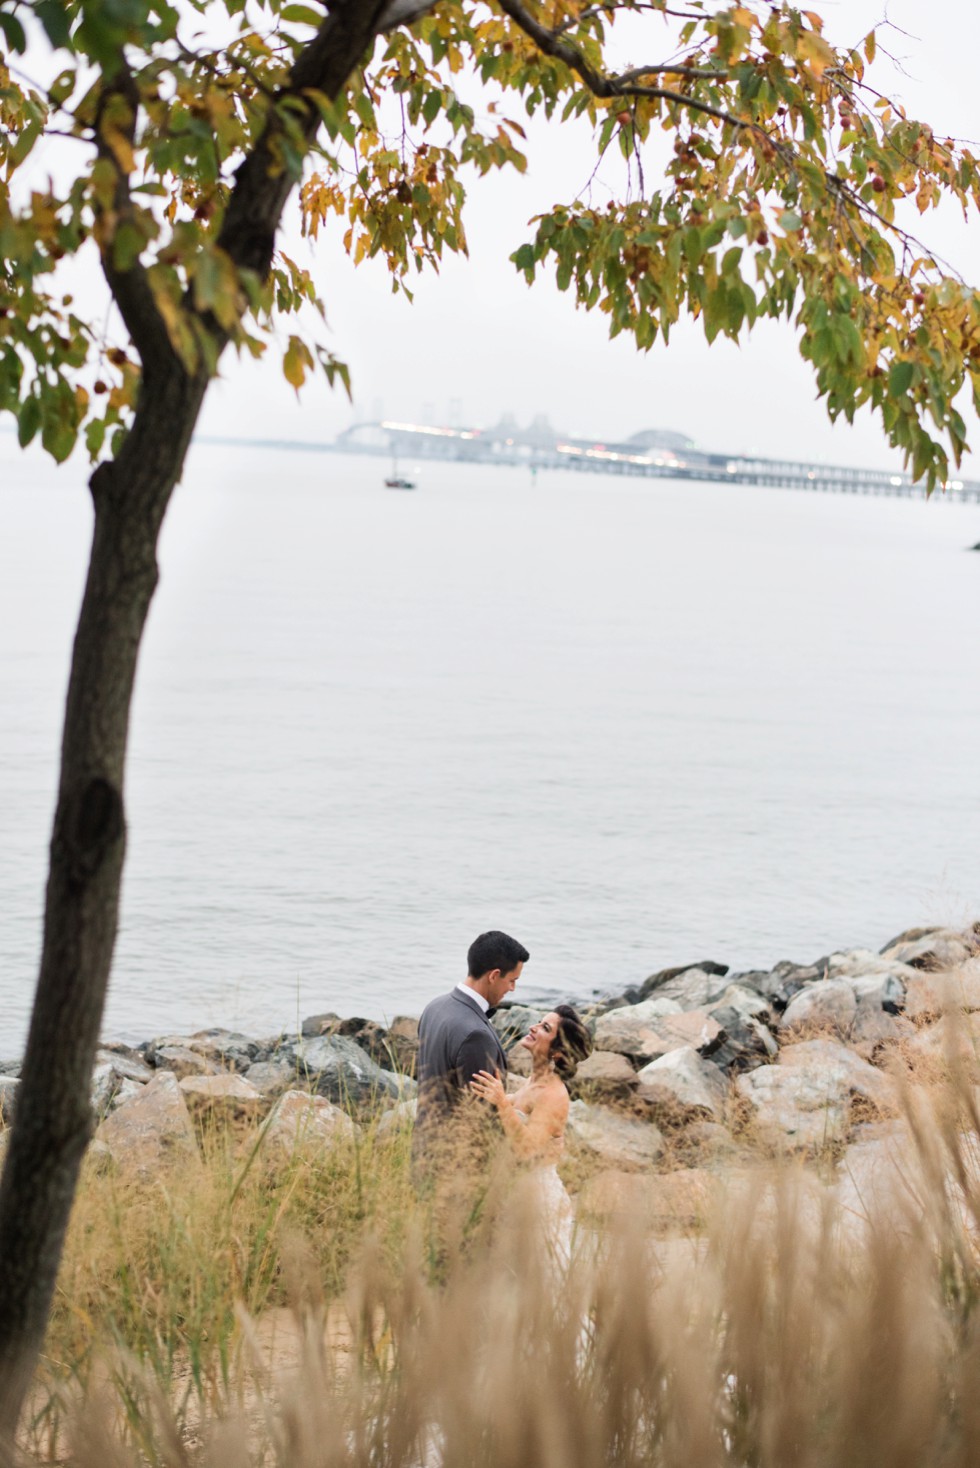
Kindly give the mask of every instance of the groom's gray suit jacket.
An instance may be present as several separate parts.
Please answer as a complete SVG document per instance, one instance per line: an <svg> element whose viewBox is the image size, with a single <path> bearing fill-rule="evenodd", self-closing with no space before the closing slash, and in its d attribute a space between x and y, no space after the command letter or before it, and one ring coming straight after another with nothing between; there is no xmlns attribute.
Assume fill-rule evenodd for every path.
<svg viewBox="0 0 980 1468"><path fill-rule="evenodd" d="M449 1123L465 1098L474 1099L468 1085L478 1070L499 1071L502 1077L507 1069L505 1054L495 1030L477 1003L457 988L430 1002L423 1012L419 1026L418 1078L419 1087L414 1149L417 1155L428 1149L430 1141L443 1125Z"/></svg>

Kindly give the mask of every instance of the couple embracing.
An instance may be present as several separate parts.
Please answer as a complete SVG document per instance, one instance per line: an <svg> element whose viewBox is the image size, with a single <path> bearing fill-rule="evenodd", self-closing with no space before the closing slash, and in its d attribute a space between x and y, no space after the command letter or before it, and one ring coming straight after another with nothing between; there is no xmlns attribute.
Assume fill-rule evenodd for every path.
<svg viewBox="0 0 980 1468"><path fill-rule="evenodd" d="M507 1060L491 1019L499 1003L514 990L530 953L507 933L492 931L479 935L467 953L467 976L451 992L432 1001L422 1013L419 1030L418 1105L413 1151L417 1176L438 1189L458 1183L465 1189L473 1177L484 1173L500 1145L526 1169L525 1188L533 1191L551 1254L567 1263L573 1222L572 1205L555 1168L563 1150L570 1101L566 1083L591 1049L591 1037L573 1007L561 1003L531 1026L519 1044L530 1054L531 1074L514 1091L507 1090Z"/></svg>

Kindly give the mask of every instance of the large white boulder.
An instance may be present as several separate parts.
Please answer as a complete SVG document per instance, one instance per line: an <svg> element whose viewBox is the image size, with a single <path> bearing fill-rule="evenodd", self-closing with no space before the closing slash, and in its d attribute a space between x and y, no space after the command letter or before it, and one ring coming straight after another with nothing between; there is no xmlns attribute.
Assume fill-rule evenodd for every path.
<svg viewBox="0 0 980 1468"><path fill-rule="evenodd" d="M651 1062L638 1072L637 1096L650 1105L658 1121L676 1124L699 1117L706 1117L715 1121L721 1120L729 1093L728 1082L716 1066L700 1057L694 1048L688 1047L674 1050Z"/></svg>
<svg viewBox="0 0 980 1468"><path fill-rule="evenodd" d="M155 1175L166 1163L182 1163L199 1156L190 1113L176 1077L168 1071L162 1071L102 1121L94 1135L110 1149L114 1163L121 1169L131 1169L143 1175Z"/></svg>
<svg viewBox="0 0 980 1468"><path fill-rule="evenodd" d="M274 1106L264 1131L263 1145L269 1152L282 1154L316 1151L353 1137L357 1128L347 1113L324 1097L291 1089L281 1096Z"/></svg>
<svg viewBox="0 0 980 1468"><path fill-rule="evenodd" d="M668 999L651 999L625 1009L618 1009L601 1016L596 1024L595 1045L597 1050L619 1053L640 1062L648 1061L682 1047L707 1048L718 1041L721 1026L703 1009L681 1011L676 1001Z"/></svg>
<svg viewBox="0 0 980 1468"><path fill-rule="evenodd" d="M848 1034L857 1012L857 1000L852 983L842 978L830 978L812 983L794 995L780 1019L779 1028L782 1033L831 1032L841 1036Z"/></svg>
<svg viewBox="0 0 980 1468"><path fill-rule="evenodd" d="M736 1078L737 1091L751 1105L756 1131L773 1143L803 1148L818 1148L844 1139L850 1126L852 1101L858 1098L883 1111L893 1107L898 1099L893 1081L844 1045L832 1040L818 1039L784 1047L775 1065L764 1066Z"/></svg>
<svg viewBox="0 0 980 1468"><path fill-rule="evenodd" d="M264 1100L262 1093L246 1079L235 1073L227 1073L216 1076L189 1076L181 1079L178 1086L192 1110L226 1118L254 1116L263 1110Z"/></svg>
<svg viewBox="0 0 980 1468"><path fill-rule="evenodd" d="M571 1103L567 1130L571 1144L580 1148L607 1167L629 1170L650 1167L664 1152L664 1140L658 1128L651 1123L632 1119L602 1106L594 1106L578 1100Z"/></svg>

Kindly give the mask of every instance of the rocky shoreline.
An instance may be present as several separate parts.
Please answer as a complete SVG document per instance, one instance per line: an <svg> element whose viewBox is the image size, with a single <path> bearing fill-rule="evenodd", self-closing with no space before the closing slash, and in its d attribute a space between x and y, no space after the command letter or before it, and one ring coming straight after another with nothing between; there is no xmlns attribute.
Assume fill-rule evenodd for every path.
<svg viewBox="0 0 980 1468"><path fill-rule="evenodd" d="M616 1174L678 1168L708 1169L734 1161L749 1143L807 1154L848 1147L899 1111L899 1077L915 1068L942 1070L949 1055L953 1009L961 1016L956 1034L980 1039L980 922L963 929L912 928L875 950L835 951L810 964L779 962L771 969L732 974L724 963L704 960L659 971L623 993L607 995L581 1008L594 1034L595 1050L574 1079L568 1135L570 1154ZM135 1047L111 1042L101 1047L92 1079L92 1101L99 1122L91 1152L106 1165L152 1172L167 1158L198 1153L196 1122L204 1115L264 1119L263 1145L271 1150L326 1143L376 1119L380 1128L410 1124L414 1109L418 1019L401 1015L389 1025L329 1013L308 1017L299 1031L263 1039L218 1029L155 1038ZM517 1075L528 1059L517 1043L544 1010L516 1003L502 1006L493 1019ZM19 1061L0 1062L0 1117L6 1127L16 1115Z"/></svg>

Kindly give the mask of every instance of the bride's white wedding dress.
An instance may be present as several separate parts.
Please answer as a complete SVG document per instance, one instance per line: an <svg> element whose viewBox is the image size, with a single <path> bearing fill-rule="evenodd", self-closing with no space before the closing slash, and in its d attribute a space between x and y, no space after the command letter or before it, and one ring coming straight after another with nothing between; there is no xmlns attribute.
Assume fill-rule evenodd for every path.
<svg viewBox="0 0 980 1468"><path fill-rule="evenodd" d="M555 1267L565 1271L570 1264L575 1221L574 1206L554 1164L543 1160L528 1164L522 1175L521 1188L531 1205L544 1233L543 1240L549 1261ZM526 1125L528 1117L525 1113L515 1108L516 1113Z"/></svg>

